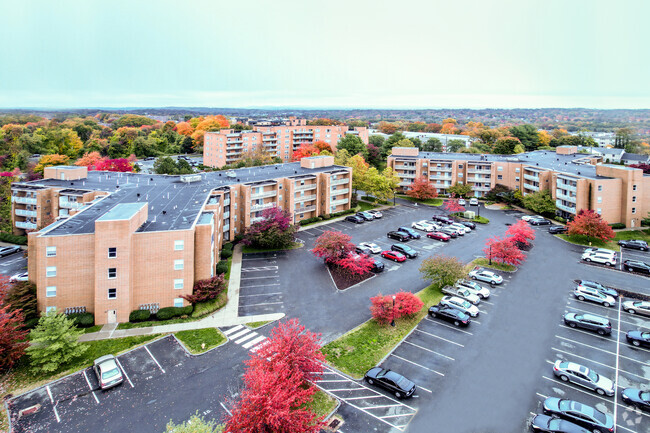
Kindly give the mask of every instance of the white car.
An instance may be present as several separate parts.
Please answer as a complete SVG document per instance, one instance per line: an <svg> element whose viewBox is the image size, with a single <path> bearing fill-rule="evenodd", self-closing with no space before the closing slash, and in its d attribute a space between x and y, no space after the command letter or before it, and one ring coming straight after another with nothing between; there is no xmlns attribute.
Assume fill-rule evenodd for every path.
<svg viewBox="0 0 650 433"><path fill-rule="evenodd" d="M586 252L582 255L581 259L587 262L592 262L597 263L604 264L608 266L616 266L616 256L611 254L596 252Z"/></svg>
<svg viewBox="0 0 650 433"><path fill-rule="evenodd" d="M571 382L584 387L594 390L600 395L615 396L615 387L613 381L596 373L592 370L582 365L576 363L557 360L554 364L553 369L554 375L558 377L565 382Z"/></svg>
<svg viewBox="0 0 650 433"><path fill-rule="evenodd" d="M613 296L603 293L596 289L580 285L578 285L574 290L574 295L578 300L583 301L587 300L593 302L599 303L606 307L615 306L616 300Z"/></svg>
<svg viewBox="0 0 650 433"><path fill-rule="evenodd" d="M471 232L471 228L459 223L454 223L448 226L463 231L463 233L467 233Z"/></svg>
<svg viewBox="0 0 650 433"><path fill-rule="evenodd" d="M471 304L468 300L455 296L445 296L441 299L440 304L449 306L470 315L472 317L477 317L479 314L479 310L476 306Z"/></svg>
<svg viewBox="0 0 650 433"><path fill-rule="evenodd" d="M481 299L485 299L489 298L491 293L490 290L473 281L461 279L456 282L455 286L458 287L460 286L468 288L472 293L478 295Z"/></svg>
<svg viewBox="0 0 650 433"><path fill-rule="evenodd" d="M532 219L540 217L537 215L525 215L521 217L521 220L528 222Z"/></svg>
<svg viewBox="0 0 650 433"><path fill-rule="evenodd" d="M421 220L423 221L413 222L411 226L411 227L422 231L428 232L432 232L436 229L434 225L425 220Z"/></svg>
<svg viewBox="0 0 650 433"><path fill-rule="evenodd" d="M478 198L472 197L469 201L470 206L478 206L479 204Z"/></svg>
<svg viewBox="0 0 650 433"><path fill-rule="evenodd" d="M367 242L362 242L357 246L370 250L370 252L374 254L378 254L382 252L382 248L376 244L375 243Z"/></svg>
<svg viewBox="0 0 650 433"><path fill-rule="evenodd" d="M583 253L595 253L608 254L616 256L618 253L617 251L601 248L595 248L591 247L593 248L586 248Z"/></svg>
<svg viewBox="0 0 650 433"><path fill-rule="evenodd" d="M486 282L496 285L503 283L503 277L491 271L486 270L481 268L476 268L469 272L469 278L475 279Z"/></svg>
<svg viewBox="0 0 650 433"><path fill-rule="evenodd" d="M13 275L10 279L10 281L28 281L28 272L23 272Z"/></svg>
<svg viewBox="0 0 650 433"><path fill-rule="evenodd" d="M380 211L376 210L370 210L366 212L370 213L376 219L382 218L383 216L383 215Z"/></svg>
<svg viewBox="0 0 650 433"><path fill-rule="evenodd" d="M648 316L650 316L650 302L646 301L625 301L622 305L624 310L631 314L638 314Z"/></svg>
<svg viewBox="0 0 650 433"><path fill-rule="evenodd" d="M458 200L458 205L463 206L467 205L466 204L466 203L465 199L461 198L459 199Z"/></svg>

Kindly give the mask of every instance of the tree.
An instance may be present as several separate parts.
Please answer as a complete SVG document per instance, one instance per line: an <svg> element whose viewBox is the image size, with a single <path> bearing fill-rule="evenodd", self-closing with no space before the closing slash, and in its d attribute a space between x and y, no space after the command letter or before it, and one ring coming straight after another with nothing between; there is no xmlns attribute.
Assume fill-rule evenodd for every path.
<svg viewBox="0 0 650 433"><path fill-rule="evenodd" d="M324 141L320 140L313 142L314 147L316 147L321 154L324 151L328 151L332 153L333 153L333 151L332 146L328 143Z"/></svg>
<svg viewBox="0 0 650 433"><path fill-rule="evenodd" d="M420 298L410 292L399 291L397 294L384 296L380 295L370 298L371 304L370 308L372 316L379 324L384 325L392 321L405 316L411 316L421 310L424 305Z"/></svg>
<svg viewBox="0 0 650 433"><path fill-rule="evenodd" d="M381 155L381 149L373 144L374 143L369 143L367 148L368 152L368 155L367 162L372 165L376 167L377 167L381 164L382 160Z"/></svg>
<svg viewBox="0 0 650 433"><path fill-rule="evenodd" d="M0 306L0 372L3 372L11 368L24 354L26 349L29 344L26 339L28 332L24 327L24 318L21 310L11 310L9 305Z"/></svg>
<svg viewBox="0 0 650 433"><path fill-rule="evenodd" d="M406 194L411 197L420 200L424 200L436 198L438 196L437 189L431 183L428 178L422 176L414 180L410 186Z"/></svg>
<svg viewBox="0 0 650 433"><path fill-rule="evenodd" d="M347 257L355 248L354 244L350 243L351 237L348 235L338 231L326 231L318 237L315 242L314 247L311 251L315 256L322 258L328 263L335 263L342 259Z"/></svg>
<svg viewBox="0 0 650 433"><path fill-rule="evenodd" d="M368 150L365 144L358 136L350 134L345 134L339 141L337 145L337 149L343 149L347 150L350 155L355 155L360 154L364 159L368 157Z"/></svg>
<svg viewBox="0 0 650 433"><path fill-rule="evenodd" d="M398 142L406 138L401 132L395 132L383 142L381 147L382 151L382 157L386 158L391 152L392 148L398 145Z"/></svg>
<svg viewBox="0 0 650 433"><path fill-rule="evenodd" d="M297 150L293 151L292 158L293 161L299 161L301 158L315 156L319 155L319 149L311 143L301 143Z"/></svg>
<svg viewBox="0 0 650 433"><path fill-rule="evenodd" d="M626 149L633 139L634 137L634 129L627 127L623 127L625 128L620 128L616 130L615 141L614 147L621 149Z"/></svg>
<svg viewBox="0 0 650 433"><path fill-rule="evenodd" d="M483 251L488 259L500 263L510 264L516 266L522 263L526 257L515 244L511 238L503 238L496 236L486 241L486 246Z"/></svg>
<svg viewBox="0 0 650 433"><path fill-rule="evenodd" d="M265 249L278 249L287 248L293 245L297 228L292 222L292 216L289 211L273 206L262 211L262 220L252 224L246 229L242 242L247 245Z"/></svg>
<svg viewBox="0 0 650 433"><path fill-rule="evenodd" d="M175 160L168 156L164 156L166 157L161 157L157 159L154 163L153 169L156 174L165 174L174 175L178 173L178 169Z"/></svg>
<svg viewBox="0 0 650 433"><path fill-rule="evenodd" d="M10 311L20 310L26 323L27 323L38 318L36 290L36 285L29 281L17 281L15 282L7 282L4 298L4 303L10 305ZM2 304L2 300L0 297L0 305Z"/></svg>
<svg viewBox="0 0 650 433"><path fill-rule="evenodd" d="M439 256L430 257L423 260L420 266L419 271L423 274L423 278L430 280L434 286L441 287L448 285L452 285L459 279L465 278L468 275L464 264L454 257L449 257L442 255L437 255Z"/></svg>
<svg viewBox="0 0 650 433"><path fill-rule="evenodd" d="M364 254L356 255L352 254L347 257L340 259L335 264L340 267L350 274L355 275L364 275L370 272L374 265L374 260L368 256Z"/></svg>
<svg viewBox="0 0 650 433"><path fill-rule="evenodd" d="M523 220L519 220L508 228L505 233L520 249L525 246L529 245L531 241L535 240L535 232L532 228L527 222Z"/></svg>
<svg viewBox="0 0 650 433"><path fill-rule="evenodd" d="M638 163L640 164L631 164L627 167L633 168L637 168L642 170L644 174L650 174L650 164L642 163Z"/></svg>
<svg viewBox="0 0 650 433"><path fill-rule="evenodd" d="M547 215L555 214L556 207L555 202L549 191L539 191L527 194L522 197L523 206L531 210L536 213L541 214L549 214Z"/></svg>
<svg viewBox="0 0 650 433"><path fill-rule="evenodd" d="M219 274L208 279L199 280L194 283L192 295L181 295L181 298L185 299L189 302L194 305L198 303L203 302L217 298L223 291L227 289L227 285L223 274Z"/></svg>
<svg viewBox="0 0 650 433"><path fill-rule="evenodd" d="M388 134L393 134L397 132L400 127L400 125L396 123L392 123L383 121L380 121L378 125L378 129L381 133Z"/></svg>
<svg viewBox="0 0 650 433"><path fill-rule="evenodd" d="M95 167L97 171L127 172L133 172L133 165L125 158L118 158L116 159L102 159L98 161Z"/></svg>
<svg viewBox="0 0 650 433"><path fill-rule="evenodd" d="M180 123L176 124L175 130L178 134L183 135L189 137L194 133L194 129L189 123L185 122L178 122Z"/></svg>
<svg viewBox="0 0 650 433"><path fill-rule="evenodd" d="M33 370L44 373L51 373L56 371L62 366L68 363L73 359L83 354L89 347L76 341L83 334L83 330L77 329L73 320L68 318L64 313L49 313L41 316L36 328L31 331L30 335L31 345L26 350L30 357Z"/></svg>
<svg viewBox="0 0 650 433"><path fill-rule="evenodd" d="M579 211L575 218L571 221L567 223L568 231L568 235L581 235L600 240L607 241L614 238L615 234L613 230L601 216L592 210L583 209Z"/></svg>
<svg viewBox="0 0 650 433"><path fill-rule="evenodd" d="M89 170L93 170L100 161L104 159L99 152L95 151L91 152L87 152L73 164L80 166L86 166Z"/></svg>
<svg viewBox="0 0 650 433"><path fill-rule="evenodd" d="M349 162L351 155L344 149L337 149L337 150L334 157L334 163L337 165L345 166L349 166Z"/></svg>
<svg viewBox="0 0 650 433"><path fill-rule="evenodd" d="M65 155L55 154L48 155L43 155L39 160L38 164L35 166L34 171L38 173L43 173L45 168L51 166L64 165L68 164L70 160L69 156Z"/></svg>
<svg viewBox="0 0 650 433"><path fill-rule="evenodd" d="M427 140L422 146L421 150L423 151L434 152L442 152L443 148L442 142L437 138L436 137L432 137Z"/></svg>
<svg viewBox="0 0 650 433"><path fill-rule="evenodd" d="M465 141L460 139L452 139L447 142L446 147L446 151L451 153L458 152L461 148L465 148L466 146Z"/></svg>
<svg viewBox="0 0 650 433"><path fill-rule="evenodd" d="M443 206L445 210L446 210L450 213L464 212L465 208L459 204L458 199L454 199L453 197L445 201Z"/></svg>
<svg viewBox="0 0 650 433"><path fill-rule="evenodd" d="M494 154L513 154L516 146L521 144L520 140L516 137L506 136L507 137L502 137L497 140L494 146L493 151Z"/></svg>
<svg viewBox="0 0 650 433"><path fill-rule="evenodd" d="M400 140L396 143L395 147L416 147L412 141L409 139L405 138Z"/></svg>
<svg viewBox="0 0 650 433"><path fill-rule="evenodd" d="M166 427L165 433L222 433L224 429L224 425L217 425L214 420L206 421L200 414L199 416L198 411L186 421L180 424L175 424L170 420Z"/></svg>
<svg viewBox="0 0 650 433"><path fill-rule="evenodd" d="M531 151L537 149L539 145L539 136L537 130L534 125L528 124L512 126L509 131L511 136L516 137L521 143L527 151Z"/></svg>
<svg viewBox="0 0 650 433"><path fill-rule="evenodd" d="M366 179L366 175L368 170L369 164L366 163L362 155L356 154L350 158L347 165L352 168L352 186L355 196L359 189L365 188Z"/></svg>
<svg viewBox="0 0 650 433"><path fill-rule="evenodd" d="M472 189L471 185L467 184L463 184L456 182L454 185L448 188L447 189L450 195L457 196L463 198L472 193Z"/></svg>

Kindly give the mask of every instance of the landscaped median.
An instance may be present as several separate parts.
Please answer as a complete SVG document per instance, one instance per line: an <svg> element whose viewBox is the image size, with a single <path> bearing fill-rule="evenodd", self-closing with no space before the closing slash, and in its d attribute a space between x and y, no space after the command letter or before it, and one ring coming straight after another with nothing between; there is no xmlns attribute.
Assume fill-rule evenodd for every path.
<svg viewBox="0 0 650 433"><path fill-rule="evenodd" d="M642 230L628 230L615 232L615 237L609 241L603 241L599 239L582 235L557 234L556 236L570 243L587 247L591 246L592 247L603 248L616 251L620 251L620 246L618 245L618 241L623 240L630 240L632 239L643 240L650 243L650 229L646 229Z"/></svg>
<svg viewBox="0 0 650 433"><path fill-rule="evenodd" d="M444 202L444 200L440 198L419 199L411 197L407 196L409 195L404 195L398 194L397 197L406 200L411 201L414 203L425 204L429 206L441 206Z"/></svg>
<svg viewBox="0 0 650 433"><path fill-rule="evenodd" d="M517 267L509 264L493 262L490 264L487 258L477 258L470 262L467 266L468 271L472 269L476 266L479 266L485 268L489 268L505 272L515 272L517 269Z"/></svg>
<svg viewBox="0 0 650 433"><path fill-rule="evenodd" d="M202 329L188 330L176 332L174 335L192 354L201 354L226 342L226 337L222 332L215 328L204 328Z"/></svg>
<svg viewBox="0 0 650 433"><path fill-rule="evenodd" d="M322 351L326 358L327 362L341 371L355 378L360 379L368 369L373 367L401 342L426 315L429 307L438 303L443 296L439 286L430 285L416 294L424 304L423 308L415 315L397 320L395 328L388 325L380 325L374 318L367 321L338 339L323 346Z"/></svg>

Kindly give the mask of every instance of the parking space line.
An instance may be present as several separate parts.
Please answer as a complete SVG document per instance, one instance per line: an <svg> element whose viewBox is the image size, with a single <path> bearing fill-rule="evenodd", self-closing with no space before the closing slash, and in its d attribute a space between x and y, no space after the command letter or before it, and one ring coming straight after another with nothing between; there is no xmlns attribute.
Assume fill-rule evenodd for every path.
<svg viewBox="0 0 650 433"><path fill-rule="evenodd" d="M483 299L480 302L481 304L494 305L494 303L487 301Z"/></svg>
<svg viewBox="0 0 650 433"><path fill-rule="evenodd" d="M391 418L407 416L409 415L397 414L393 414L395 415L387 415L379 417L380 418L382 419Z"/></svg>
<svg viewBox="0 0 650 433"><path fill-rule="evenodd" d="M276 286L280 286L280 283L273 283L269 284L262 285L246 286L241 286L241 289L254 288L265 287ZM242 296L241 294L240 297Z"/></svg>
<svg viewBox="0 0 650 433"><path fill-rule="evenodd" d="M165 373L165 371L162 367L157 360L149 350L146 344L144 347L147 352L148 352L151 357L155 362L163 373Z"/></svg>
<svg viewBox="0 0 650 433"><path fill-rule="evenodd" d="M569 307L573 310L589 314L594 314L594 313L588 310L581 309L576 307ZM619 321L620 322L628 324L634 326L638 326L638 324L624 320L620 319L618 319ZM606 318L610 319L609 317ZM609 307L608 310L610 309ZM570 311L573 312L575 311Z"/></svg>
<svg viewBox="0 0 650 433"><path fill-rule="evenodd" d="M549 397L548 396L538 393L535 394L545 399Z"/></svg>
<svg viewBox="0 0 650 433"><path fill-rule="evenodd" d="M251 332L250 334L246 335L239 339L235 341L236 344L240 344L247 340L248 340L258 335L256 332Z"/></svg>
<svg viewBox="0 0 650 433"><path fill-rule="evenodd" d="M447 356L432 350L405 340L404 343L406 343L419 348L423 350L427 351L446 358L450 360L455 361L455 359L451 357Z"/></svg>
<svg viewBox="0 0 650 433"><path fill-rule="evenodd" d="M412 364L437 374L444 377L445 375L442 373L419 364L394 354L390 355L396 358Z"/></svg>
<svg viewBox="0 0 650 433"><path fill-rule="evenodd" d="M430 336L445 341L449 343L454 344L461 347L463 347L465 346L461 344L450 340L448 340L442 337L429 333L425 331L420 330L416 328L416 331Z"/></svg>
<svg viewBox="0 0 650 433"><path fill-rule="evenodd" d="M276 275L269 275L271 276L253 277L243 277L239 279L242 280L246 280L263 279L274 278L278 278L278 276Z"/></svg>
<svg viewBox="0 0 650 433"><path fill-rule="evenodd" d="M446 327L450 329L454 329L455 330L469 335L473 335L473 333L459 329L457 328L459 327L453 327L444 323L440 323L442 322L432 320L427 317L425 317L425 320L430 321L428 322L434 323L441 326Z"/></svg>
<svg viewBox="0 0 650 433"><path fill-rule="evenodd" d="M599 399L609 403L613 403L617 404L614 399L610 399L602 397L595 392L588 392L583 389L579 388L576 386L569 383L564 382L558 378L559 379L553 379L546 376L541 376L545 379L552 382L566 386L572 389L583 393L589 395L593 396Z"/></svg>
<svg viewBox="0 0 650 433"><path fill-rule="evenodd" d="M222 401L221 403L220 401L220 404L225 411L230 415L228 416L232 416L232 414L227 408Z"/></svg>
<svg viewBox="0 0 650 433"><path fill-rule="evenodd" d="M59 424L61 420L56 407L56 403L53 407L53 410L57 421Z"/></svg>
<svg viewBox="0 0 650 433"><path fill-rule="evenodd" d="M369 407L369 409L375 409L391 407L398 407L402 405L400 404L393 404L391 405L381 405ZM362 397L357 397L357 399L360 398L364 398Z"/></svg>
<svg viewBox="0 0 650 433"><path fill-rule="evenodd" d="M227 336L231 335L230 334L240 330L244 328L244 326L242 325L238 325L234 327L222 332Z"/></svg>
<svg viewBox="0 0 650 433"><path fill-rule="evenodd" d="M367 396L351 397L345 398L346 402L348 400L370 399L375 398L380 398L384 397L384 396L380 394L378 395ZM399 405L394 405L397 406L401 406L401 404ZM320 381L319 382L320 384Z"/></svg>
<svg viewBox="0 0 650 433"><path fill-rule="evenodd" d="M271 302L273 303L268 303L250 304L240 305L240 309L242 307L250 307L264 305L272 305L283 304L283 302Z"/></svg>
<svg viewBox="0 0 650 433"><path fill-rule="evenodd" d="M278 270L278 266L263 266L261 267L255 267L245 268L241 269L241 272L256 272L265 271Z"/></svg>
<svg viewBox="0 0 650 433"><path fill-rule="evenodd" d="M83 370L83 374L88 386L90 391L96 401L97 404L99 404L99 401L91 385L86 373L86 370Z"/></svg>
<svg viewBox="0 0 650 433"><path fill-rule="evenodd" d="M432 393L432 391L419 385L418 384L418 388L428 392L431 393Z"/></svg>
<svg viewBox="0 0 650 433"><path fill-rule="evenodd" d="M317 382L322 383L339 382L346 382L349 380L340 379L326 380L322 380L322 379Z"/></svg>
<svg viewBox="0 0 650 433"><path fill-rule="evenodd" d="M619 300L618 305L618 329L617 336L616 355L615 372L615 376L614 383L618 385L619 365L620 341L620 326L621 306L622 304ZM615 404L614 409L614 415L613 417L615 425L617 422L617 407ZM634 376L641 377L636 375ZM645 377L642 378L645 379Z"/></svg>
<svg viewBox="0 0 650 433"><path fill-rule="evenodd" d="M632 433L638 433L637 431L633 430L630 429L619 424L616 424L616 428L617 426L618 428L626 430Z"/></svg>
<svg viewBox="0 0 650 433"><path fill-rule="evenodd" d="M569 327L563 324L560 324L559 327L564 329L568 329L577 332L597 338L603 341L606 341L611 343L615 342L613 340L603 337L602 337L595 333L592 333Z"/></svg>
<svg viewBox="0 0 650 433"><path fill-rule="evenodd" d="M119 358L115 357L116 361L120 367L122 371L127 379L132 388L134 388L134 386L127 373L126 372L126 371L122 365L119 360Z"/></svg>
<svg viewBox="0 0 650 433"><path fill-rule="evenodd" d="M365 391L365 389L363 388L341 388L339 389L327 389L327 391L334 393L334 392L349 391Z"/></svg>
<svg viewBox="0 0 650 433"><path fill-rule="evenodd" d="M565 340L571 343L578 344L584 346L606 353L613 355L616 355L616 353L587 344L556 335L555 337ZM646 363L633 358L628 357L624 355L619 355L620 358L622 358L645 365ZM644 350L650 353L650 352L642 348L636 347L633 349L639 349Z"/></svg>
<svg viewBox="0 0 650 433"><path fill-rule="evenodd" d="M51 403L54 404L54 402L53 398L49 385L47 385L46 388L48 394L50 399Z"/></svg>
<svg viewBox="0 0 650 433"><path fill-rule="evenodd" d="M282 292L274 292L270 293L253 294L247 295L241 295L239 296L240 298L245 297L264 296L267 296L278 295L282 294Z"/></svg>

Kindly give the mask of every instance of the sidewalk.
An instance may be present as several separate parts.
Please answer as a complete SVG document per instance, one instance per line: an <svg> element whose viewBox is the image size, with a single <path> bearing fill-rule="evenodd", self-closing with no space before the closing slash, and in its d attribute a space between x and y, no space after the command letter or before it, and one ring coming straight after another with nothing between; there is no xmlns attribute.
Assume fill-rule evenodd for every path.
<svg viewBox="0 0 650 433"><path fill-rule="evenodd" d="M239 243L233 250L230 279L228 289L228 301L225 307L209 316L196 321L174 324L118 330L116 324L107 324L98 332L85 334L80 337L78 341L91 341L114 338L121 338L130 336L163 333L172 333L185 330L233 326L253 322L282 320L284 313L278 313L249 316L238 316L239 297L242 260L242 247Z"/></svg>

